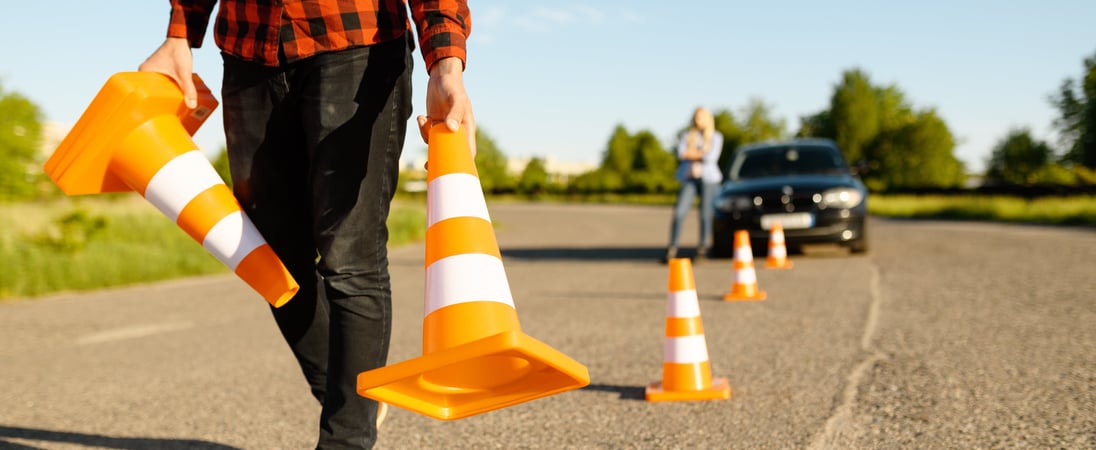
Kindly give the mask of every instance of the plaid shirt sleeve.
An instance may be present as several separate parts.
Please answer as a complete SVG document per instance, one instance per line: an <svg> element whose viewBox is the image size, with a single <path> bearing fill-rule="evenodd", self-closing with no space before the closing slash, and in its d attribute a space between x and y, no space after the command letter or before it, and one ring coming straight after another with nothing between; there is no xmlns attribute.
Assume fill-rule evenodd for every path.
<svg viewBox="0 0 1096 450"><path fill-rule="evenodd" d="M200 48L216 0L171 0L171 14L167 37L187 38L191 48Z"/></svg>
<svg viewBox="0 0 1096 450"><path fill-rule="evenodd" d="M466 66L466 40L471 31L471 19L466 0L410 0L411 11L418 33L420 46L428 72L435 62L445 57L458 57Z"/></svg>

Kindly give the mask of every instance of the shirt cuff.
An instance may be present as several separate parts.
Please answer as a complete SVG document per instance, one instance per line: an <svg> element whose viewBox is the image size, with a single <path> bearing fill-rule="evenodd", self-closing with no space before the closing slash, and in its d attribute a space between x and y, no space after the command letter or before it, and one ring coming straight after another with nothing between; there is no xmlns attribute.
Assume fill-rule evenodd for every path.
<svg viewBox="0 0 1096 450"><path fill-rule="evenodd" d="M171 17L167 33L167 37L174 38L187 38L190 47L200 49L209 20L209 11L200 11L177 4L172 5Z"/></svg>

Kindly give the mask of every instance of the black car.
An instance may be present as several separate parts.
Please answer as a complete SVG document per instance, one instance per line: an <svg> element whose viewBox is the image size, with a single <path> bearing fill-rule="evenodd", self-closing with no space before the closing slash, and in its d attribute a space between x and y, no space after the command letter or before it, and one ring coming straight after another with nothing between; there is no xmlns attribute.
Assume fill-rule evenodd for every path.
<svg viewBox="0 0 1096 450"><path fill-rule="evenodd" d="M835 143L825 139L798 139L785 142L744 145L736 153L721 191L715 200L713 256L729 256L733 254L734 233L738 230L749 230L753 251L763 254L767 248L773 223L780 222L783 227L788 250L794 252L804 244L823 243L837 243L845 246L855 253L866 252L868 247L866 238L867 190L861 181L852 171Z"/></svg>

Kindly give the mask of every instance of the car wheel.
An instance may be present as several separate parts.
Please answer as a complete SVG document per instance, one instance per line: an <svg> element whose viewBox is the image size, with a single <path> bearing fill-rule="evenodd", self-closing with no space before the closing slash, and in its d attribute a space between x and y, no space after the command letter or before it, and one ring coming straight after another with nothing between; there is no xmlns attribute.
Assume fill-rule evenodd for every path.
<svg viewBox="0 0 1096 450"><path fill-rule="evenodd" d="M717 239L713 241L713 245L708 252L708 257L713 258L725 258L733 255L733 246L729 241Z"/></svg>
<svg viewBox="0 0 1096 450"><path fill-rule="evenodd" d="M861 220L859 228L859 236L857 239L847 242L846 244L851 253L858 254L866 253L869 247L868 242L868 229L866 220Z"/></svg>

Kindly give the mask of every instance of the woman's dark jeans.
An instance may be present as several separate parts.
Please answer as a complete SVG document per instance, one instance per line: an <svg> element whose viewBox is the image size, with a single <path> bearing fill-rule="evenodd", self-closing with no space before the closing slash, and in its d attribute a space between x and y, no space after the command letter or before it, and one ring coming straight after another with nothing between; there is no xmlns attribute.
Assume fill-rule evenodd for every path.
<svg viewBox="0 0 1096 450"><path fill-rule="evenodd" d="M298 282L301 289L290 302L272 313L322 408L318 448L369 448L375 443L377 402L356 395L356 375L386 364L391 327L391 293L388 266L386 221L397 181L399 159L411 110L411 53L404 38L385 43L323 54L272 69L224 55L223 111L234 192L246 212Z"/></svg>

